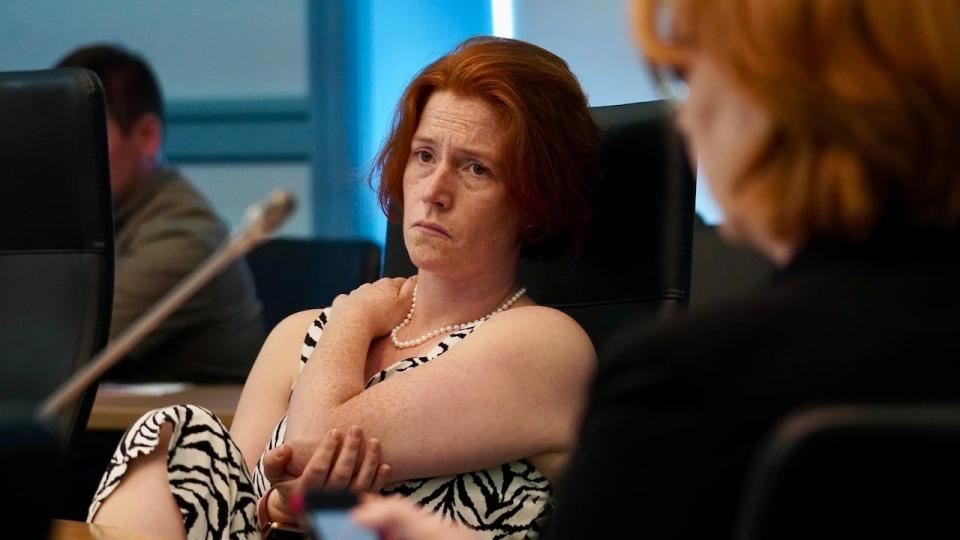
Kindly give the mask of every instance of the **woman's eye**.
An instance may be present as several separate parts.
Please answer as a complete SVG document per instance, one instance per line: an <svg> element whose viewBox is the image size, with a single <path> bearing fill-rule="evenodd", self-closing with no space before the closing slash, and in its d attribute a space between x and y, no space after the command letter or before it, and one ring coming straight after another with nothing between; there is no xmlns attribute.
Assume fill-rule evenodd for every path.
<svg viewBox="0 0 960 540"><path fill-rule="evenodd" d="M470 172L478 176L488 176L490 172L486 167L477 163L470 164Z"/></svg>
<svg viewBox="0 0 960 540"><path fill-rule="evenodd" d="M428 151L424 150L420 150L414 153L420 162L429 163L432 159L432 155Z"/></svg>

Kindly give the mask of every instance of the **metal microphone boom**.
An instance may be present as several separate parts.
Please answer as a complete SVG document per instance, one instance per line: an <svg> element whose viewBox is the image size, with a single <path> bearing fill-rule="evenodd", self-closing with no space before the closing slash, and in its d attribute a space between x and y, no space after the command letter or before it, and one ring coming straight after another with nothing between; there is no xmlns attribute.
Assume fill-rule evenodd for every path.
<svg viewBox="0 0 960 540"><path fill-rule="evenodd" d="M91 359L85 366L66 381L40 405L37 416L42 420L49 420L63 407L77 398L83 391L127 354L147 335L156 329L158 325L229 264L262 242L292 214L296 206L295 198L289 192L275 191L261 203L251 206L247 211L244 222L218 250L213 253L197 268L124 331L108 344L106 348Z"/></svg>

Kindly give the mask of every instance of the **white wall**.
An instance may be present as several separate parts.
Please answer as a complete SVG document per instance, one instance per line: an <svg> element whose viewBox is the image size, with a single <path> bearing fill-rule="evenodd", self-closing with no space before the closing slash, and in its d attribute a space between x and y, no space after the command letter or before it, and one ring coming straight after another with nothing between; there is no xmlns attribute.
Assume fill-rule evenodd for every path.
<svg viewBox="0 0 960 540"><path fill-rule="evenodd" d="M564 58L579 79L593 106L618 104L658 99L650 78L644 69L638 52L633 44L626 0L514 0L514 37L537 44Z"/></svg>
<svg viewBox="0 0 960 540"><path fill-rule="evenodd" d="M297 199L297 210L279 232L279 236L296 237L312 236L313 212L310 199L304 195L310 193L311 170L308 163L266 163L262 164L193 164L178 168L212 202L221 218L233 228L242 222L248 206L263 199L274 189L284 189L290 191Z"/></svg>
<svg viewBox="0 0 960 540"><path fill-rule="evenodd" d="M144 55L153 66L168 98L300 97L307 94L306 0L265 1L261 0L4 0L0 5L0 71L48 68L75 46L97 41L119 42Z"/></svg>

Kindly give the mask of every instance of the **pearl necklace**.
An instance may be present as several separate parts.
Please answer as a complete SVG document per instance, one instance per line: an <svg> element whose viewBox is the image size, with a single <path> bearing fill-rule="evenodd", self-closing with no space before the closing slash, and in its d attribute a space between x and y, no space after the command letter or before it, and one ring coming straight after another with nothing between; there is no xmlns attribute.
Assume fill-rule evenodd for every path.
<svg viewBox="0 0 960 540"><path fill-rule="evenodd" d="M417 289L418 284L414 287L411 307L404 320L390 332L392 342L397 349L404 349L419 345L443 333L448 333L480 324L490 318L494 315L508 309L524 295L527 289L522 287L499 307L493 311L471 322L444 326L438 328L422 335L412 340L404 341L400 341L397 336L399 331L410 323L415 310Z"/></svg>

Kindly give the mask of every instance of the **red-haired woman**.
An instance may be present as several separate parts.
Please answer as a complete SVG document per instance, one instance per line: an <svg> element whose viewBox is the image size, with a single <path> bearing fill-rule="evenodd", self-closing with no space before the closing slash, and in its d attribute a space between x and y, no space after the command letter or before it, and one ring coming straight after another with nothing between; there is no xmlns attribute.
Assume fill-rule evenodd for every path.
<svg viewBox="0 0 960 540"><path fill-rule="evenodd" d="M552 489L573 448L577 422L596 361L593 346L584 331L564 313L535 304L515 276L520 254L546 252L583 232L590 181L596 177L598 134L581 88L563 60L535 45L504 39L475 37L423 70L409 85L399 105L393 129L379 156L380 201L391 217L402 222L406 247L419 272L409 279L384 279L337 298L330 308L294 314L279 324L268 337L246 384L230 434L207 411L182 405L149 413L127 434L106 474L89 513L94 522L187 537L256 537L267 521L292 521L286 497L297 482L375 490L388 480L385 492L400 494L487 537L510 538L534 534L551 507Z"/></svg>

